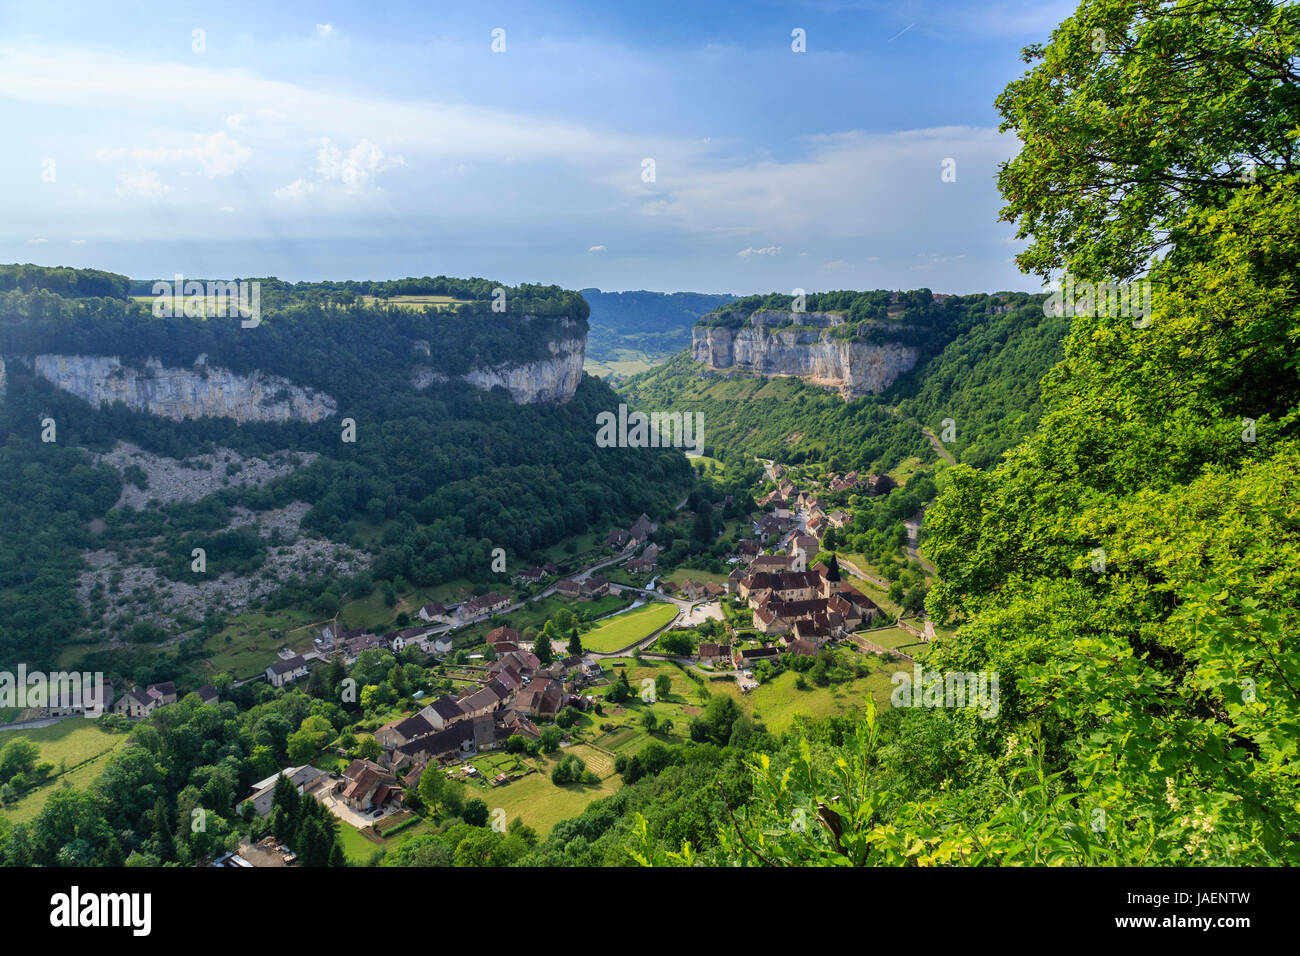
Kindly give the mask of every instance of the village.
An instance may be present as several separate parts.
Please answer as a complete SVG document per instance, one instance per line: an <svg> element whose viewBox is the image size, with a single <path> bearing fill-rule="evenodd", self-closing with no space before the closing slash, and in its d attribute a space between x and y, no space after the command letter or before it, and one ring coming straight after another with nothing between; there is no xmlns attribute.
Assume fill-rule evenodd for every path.
<svg viewBox="0 0 1300 956"><path fill-rule="evenodd" d="M800 490L774 464L776 487L758 502L765 509L749 522L753 535L738 540L725 581L697 580L686 571L671 581L652 578L640 586L597 573L621 567L626 575L654 575L663 552L652 540L657 525L644 514L629 527L610 530L603 543L610 556L577 571L547 564L518 571L514 581L543 587L531 600L557 595L580 603L633 594L635 607L651 601L672 607L672 617L649 633L634 633L625 646L583 649L543 663L519 627L497 623L475 644L458 648L458 635L486 621L499 621L527 603L493 590L453 604L431 603L419 607L420 626L382 634L323 626L310 647L267 666L266 679L277 687L305 678L311 669L337 655L350 664L367 650L413 648L446 665L459 650L459 673L475 680L458 693L446 693L374 729L377 751L370 757L355 756L331 772L310 764L288 768L257 784L245 801L259 817L267 814L278 776L288 776L301 793L313 795L341 819L358 828L385 828L384 820L409 818L404 799L430 767L490 789L508 786L518 774L480 772L474 759L510 748L533 747L562 713L602 714L608 690L633 658L645 664L675 665L697 678L732 680L743 695L752 692L782 655L810 658L835 645L896 658L894 649L874 646L858 633L892 622L890 614L850 582L834 555L819 561L822 531L851 521L847 512L826 509L815 493ZM826 486L884 495L893 485L888 477L850 474L827 476ZM597 747L564 734L558 745L601 759ZM912 638L920 643L934 634L928 624Z"/></svg>
<svg viewBox="0 0 1300 956"><path fill-rule="evenodd" d="M934 636L928 621L906 622L880 593L882 583L822 547L827 531L852 524L851 513L822 500L887 494L895 483L886 476L790 474L780 463L764 462L767 491L744 510L732 496L695 506L713 511L725 574L673 562L658 523L643 513L627 527L614 527L564 563L551 560L513 572L494 589L410 607L408 627L346 627L337 617L299 632L260 672L239 677L235 685L258 681L279 690L348 673L375 654L417 665L434 678L393 706L365 707L355 733L367 746L338 744L255 782L235 807L246 820L267 819L281 777L316 800L352 832L378 844L420 820L409 799L430 767L482 795L522 787L513 798L492 796L493 804L530 804L553 791L575 811L616 784L615 767L654 739L679 740L705 699L730 685L743 701L772 681L762 707L798 707L798 694L782 674L805 673L814 659L837 662L846 688L861 686L872 658L892 664L912 660L905 648ZM137 722L186 696L166 682L109 687L110 713ZM586 786L558 787L536 775L539 753L576 754L596 772ZM288 850L264 839L218 860L220 866L284 866L296 862ZM540 624L563 619L567 629L540 648ZM215 684L192 691L203 706L221 703ZM685 500L670 523L690 523ZM666 696L644 696L646 684L655 684Z"/></svg>

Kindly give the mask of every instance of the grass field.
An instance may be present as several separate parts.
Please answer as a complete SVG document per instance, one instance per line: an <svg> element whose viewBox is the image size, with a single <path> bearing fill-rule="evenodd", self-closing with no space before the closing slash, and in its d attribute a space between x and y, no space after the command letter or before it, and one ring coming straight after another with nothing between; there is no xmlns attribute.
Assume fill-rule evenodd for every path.
<svg viewBox="0 0 1300 956"><path fill-rule="evenodd" d="M628 349L614 349L612 358L600 361L589 357L585 359L583 369L589 374L603 378L624 378L648 370L661 362L641 351Z"/></svg>
<svg viewBox="0 0 1300 956"><path fill-rule="evenodd" d="M380 300L373 296L361 296L362 303L367 306L372 306L378 303L406 308L423 310L431 308L442 309L461 304L469 304L470 300L463 300L448 296L428 295L397 295Z"/></svg>
<svg viewBox="0 0 1300 956"><path fill-rule="evenodd" d="M72 717L46 727L0 732L0 747L21 736L40 747L37 763L48 762L54 764L56 774L63 765L69 768L67 772L25 795L13 805L4 807L0 814L13 822L28 822L37 816L55 789L65 782L76 789L84 789L101 773L113 753L124 745L129 735L125 733L107 733L95 719Z"/></svg>
<svg viewBox="0 0 1300 956"><path fill-rule="evenodd" d="M227 672L240 679L256 675L276 659L276 650L285 645L300 647L310 643L311 635L299 629L320 620L310 613L292 608L271 613L249 610L233 618L228 626L205 642L203 649L211 674Z"/></svg>
<svg viewBox="0 0 1300 956"><path fill-rule="evenodd" d="M908 645L920 643L919 639L913 634L898 627L891 627L868 631L858 632L861 637L875 644L888 649L894 649Z"/></svg>
<svg viewBox="0 0 1300 956"><path fill-rule="evenodd" d="M662 580L671 582L678 585L689 579L701 583L713 582L725 586L728 581L728 575L719 573L679 567L663 577Z"/></svg>
<svg viewBox="0 0 1300 956"><path fill-rule="evenodd" d="M428 821L422 821L409 826L388 839L381 838L376 842L366 837L355 827L339 819L337 827L345 858L351 865L365 865L383 849L391 850L413 837L431 832L432 828Z"/></svg>
<svg viewBox="0 0 1300 956"><path fill-rule="evenodd" d="M581 637L583 648L588 651L607 653L621 650L645 638L676 617L677 609L674 605L655 602L619 615L601 623Z"/></svg>
<svg viewBox="0 0 1300 956"><path fill-rule="evenodd" d="M529 774L523 778L502 786L482 789L477 786L468 787L467 796L480 796L488 805L490 814L497 808L504 809L508 821L520 816L524 823L535 828L543 839L557 822L579 815L593 801L613 794L622 786L620 777L608 776L598 785L571 785L557 786L551 782L550 771L566 752L576 752L586 760L589 749L578 746L544 758L544 771ZM588 761L588 768L599 774L599 770Z"/></svg>
<svg viewBox="0 0 1300 956"><path fill-rule="evenodd" d="M786 671L747 694L742 694L736 684L729 682L718 682L710 685L715 693L726 693L736 698L742 707L756 719L761 719L772 733L780 733L790 728L798 714L814 718L861 710L868 694L874 695L881 710L887 708L893 687L888 674L908 668L900 663L892 666L886 665L864 677L828 687L819 687L809 682L806 691L796 688L797 674Z"/></svg>
<svg viewBox="0 0 1300 956"><path fill-rule="evenodd" d="M904 485L919 471L926 467L918 457L913 456L906 459L893 469L886 473L894 480L900 485Z"/></svg>
<svg viewBox="0 0 1300 956"><path fill-rule="evenodd" d="M142 304L152 313L155 301L170 299L171 315L182 317L188 304L199 305L198 296L162 296L146 295L131 297L134 302ZM219 296L210 296L202 295L201 313L204 318L215 316L223 304L218 302ZM235 317L238 304L238 296L235 294L230 296L224 305L224 313L226 317Z"/></svg>

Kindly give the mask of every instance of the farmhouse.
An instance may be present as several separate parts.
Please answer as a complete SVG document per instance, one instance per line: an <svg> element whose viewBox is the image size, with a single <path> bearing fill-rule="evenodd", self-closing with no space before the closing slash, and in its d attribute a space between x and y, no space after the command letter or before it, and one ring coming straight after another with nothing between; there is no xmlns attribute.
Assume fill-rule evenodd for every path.
<svg viewBox="0 0 1300 956"><path fill-rule="evenodd" d="M483 595L474 597L464 602L459 609L459 615L462 620L467 620L504 609L510 604L510 597L492 591Z"/></svg>
<svg viewBox="0 0 1300 956"><path fill-rule="evenodd" d="M284 660L277 661L267 667L265 672L268 680L274 687L280 687L306 676L308 672L308 665L300 654Z"/></svg>
<svg viewBox="0 0 1300 956"><path fill-rule="evenodd" d="M521 633L516 629L506 626L502 626L489 631L486 637L486 643L493 646L498 655L511 651L518 650L522 637Z"/></svg>
<svg viewBox="0 0 1300 956"><path fill-rule="evenodd" d="M435 731L440 731L466 717L457 700L449 695L443 695L424 707L419 713L430 725Z"/></svg>
<svg viewBox="0 0 1300 956"><path fill-rule="evenodd" d="M112 705L112 711L133 718L140 718L146 716L159 707L174 703L178 700L174 684L170 681L151 685L143 689L135 685Z"/></svg>
<svg viewBox="0 0 1300 956"><path fill-rule="evenodd" d="M368 811L376 807L381 807L392 797L401 798L401 790L394 775L382 766L365 759L354 759L343 772L343 780L336 785L344 802L354 810Z"/></svg>
<svg viewBox="0 0 1300 956"><path fill-rule="evenodd" d="M514 703L515 709L534 718L550 719L563 707L566 696L563 686L558 680L538 679L517 694Z"/></svg>
<svg viewBox="0 0 1300 956"><path fill-rule="evenodd" d="M436 622L449 623L452 609L440 603L431 603L422 606L418 611L417 615L420 619L431 623Z"/></svg>
<svg viewBox="0 0 1300 956"><path fill-rule="evenodd" d="M414 715L400 720L391 721L377 729L374 734L376 741L387 751L416 739L433 733L437 730L421 711Z"/></svg>
<svg viewBox="0 0 1300 956"><path fill-rule="evenodd" d="M287 777L295 786L300 795L306 794L322 784L322 778L327 778L327 773L310 765L303 766L287 768L272 776L253 784L252 791L249 796L236 807L236 812L242 812L243 805L251 803L254 813L259 817L265 817L270 813L276 784L281 776Z"/></svg>

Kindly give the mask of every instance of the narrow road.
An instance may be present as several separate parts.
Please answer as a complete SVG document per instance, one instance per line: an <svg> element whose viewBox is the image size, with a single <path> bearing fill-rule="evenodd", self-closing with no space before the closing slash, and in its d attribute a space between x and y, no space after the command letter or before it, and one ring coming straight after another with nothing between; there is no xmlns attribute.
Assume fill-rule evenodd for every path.
<svg viewBox="0 0 1300 956"><path fill-rule="evenodd" d="M921 555L918 549L919 543L919 532L924 520L924 514L929 505L925 505L911 518L904 523L908 536L906 548L909 559L917 561L927 573L934 575L936 568L928 559Z"/></svg>
<svg viewBox="0 0 1300 956"><path fill-rule="evenodd" d="M921 425L921 430L930 442L935 451L947 462L952 465L956 465L956 460L946 449L940 441L929 428Z"/></svg>

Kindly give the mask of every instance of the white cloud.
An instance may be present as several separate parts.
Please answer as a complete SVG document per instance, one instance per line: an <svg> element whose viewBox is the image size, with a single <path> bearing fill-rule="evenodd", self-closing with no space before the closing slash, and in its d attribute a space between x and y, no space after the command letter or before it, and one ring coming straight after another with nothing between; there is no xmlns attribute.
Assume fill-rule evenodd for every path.
<svg viewBox="0 0 1300 956"><path fill-rule="evenodd" d="M49 240L45 238L33 238L27 240L27 243L35 245L44 244L48 243Z"/></svg>
<svg viewBox="0 0 1300 956"><path fill-rule="evenodd" d="M972 190L962 194L942 188L939 163L943 157L958 155L971 176L991 174L997 163L1016 152L1015 138L984 127L948 127L880 134L855 131L809 138L804 156L784 162L764 161L728 168L688 166L669 180L661 176L659 185L665 194L640 206L640 213L668 219L693 232L735 231L781 239L788 243L838 239L857 241L866 236L925 230L988 215L989 194ZM610 180L634 197L640 192L634 187Z"/></svg>
<svg viewBox="0 0 1300 956"><path fill-rule="evenodd" d="M347 151L337 148L326 138L321 140L313 180L300 178L286 186L274 190L277 198L301 199L321 188L349 194L357 194L372 185L378 173L394 167L407 165L401 156L388 156L383 149L369 139L362 139Z"/></svg>
<svg viewBox="0 0 1300 956"><path fill-rule="evenodd" d="M594 245L590 247L587 251L590 253L594 253L603 252L607 251L607 246L603 245Z"/></svg>
<svg viewBox="0 0 1300 956"><path fill-rule="evenodd" d="M275 189L274 194L276 198L296 200L303 199L315 191L315 185L300 178L285 186Z"/></svg>
<svg viewBox="0 0 1300 956"><path fill-rule="evenodd" d="M517 162L552 159L579 166L628 166L629 157L654 155L676 163L704 147L639 136L634 138L572 122L552 120L518 112L453 103L373 97L267 79L241 68L221 68L207 63L147 61L86 48L67 48L53 52L0 46L0 97L19 101L84 110L110 110L125 124L135 117L154 123L158 117L240 116L246 128L249 116L263 120L268 144L290 147L308 137L329 136L333 141L354 142L373 136L376 129L391 131L386 137L405 152L493 162ZM639 182L639 166L632 178Z"/></svg>
<svg viewBox="0 0 1300 956"><path fill-rule="evenodd" d="M171 191L171 187L161 182L156 172L142 168L134 171L125 171L119 174L117 192L119 196L126 197L160 198Z"/></svg>
<svg viewBox="0 0 1300 956"><path fill-rule="evenodd" d="M327 23L325 24L316 24L315 28L319 38L326 39L336 34L335 28L331 24Z"/></svg>
<svg viewBox="0 0 1300 956"><path fill-rule="evenodd" d="M781 254L781 247L777 246L767 246L769 247L757 248L750 247L736 253L739 257L746 258L754 256L777 256Z"/></svg>
<svg viewBox="0 0 1300 956"><path fill-rule="evenodd" d="M85 244L86 240L84 239L73 239L69 241L75 245Z"/></svg>
<svg viewBox="0 0 1300 956"><path fill-rule="evenodd" d="M223 130L209 135L193 134L195 145L187 148L135 148L128 150L122 147L97 149L95 154L96 158L105 162L114 162L127 157L140 165L159 165L195 161L208 177L229 177L252 156L252 150L231 138Z"/></svg>

